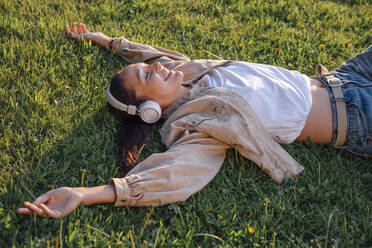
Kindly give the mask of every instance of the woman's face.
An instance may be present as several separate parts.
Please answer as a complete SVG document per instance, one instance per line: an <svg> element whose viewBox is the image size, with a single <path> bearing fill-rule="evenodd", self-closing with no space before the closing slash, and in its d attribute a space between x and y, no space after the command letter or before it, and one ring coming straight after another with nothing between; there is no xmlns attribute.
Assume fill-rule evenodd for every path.
<svg viewBox="0 0 372 248"><path fill-rule="evenodd" d="M183 72L168 70L158 62L150 65L144 63L140 63L129 65L121 72L121 76L124 79L125 85L121 85L124 89L133 90L137 98L141 99L152 100L158 103L162 109L166 108L172 104L184 95L186 88L182 86L183 78Z"/></svg>

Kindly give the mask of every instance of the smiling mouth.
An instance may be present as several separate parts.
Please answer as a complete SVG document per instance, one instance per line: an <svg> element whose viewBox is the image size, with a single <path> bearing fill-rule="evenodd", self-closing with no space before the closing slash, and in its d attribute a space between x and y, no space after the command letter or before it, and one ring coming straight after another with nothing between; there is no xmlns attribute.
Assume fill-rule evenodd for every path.
<svg viewBox="0 0 372 248"><path fill-rule="evenodd" d="M173 72L170 70L168 70L168 72L165 78L165 80L169 80L168 79L171 75Z"/></svg>

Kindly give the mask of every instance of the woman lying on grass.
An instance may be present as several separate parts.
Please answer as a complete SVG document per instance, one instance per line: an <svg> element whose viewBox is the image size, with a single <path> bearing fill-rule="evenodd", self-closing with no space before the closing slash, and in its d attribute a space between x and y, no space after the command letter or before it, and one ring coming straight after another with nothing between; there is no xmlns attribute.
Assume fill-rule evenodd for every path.
<svg viewBox="0 0 372 248"><path fill-rule="evenodd" d="M192 60L179 53L161 48L131 42L123 38L111 38L99 33L90 33L83 23L76 26L73 22L71 31L66 25L66 32L72 38L93 42L117 53L132 64L116 73L107 89L107 97L110 109L122 122L117 138L122 157L121 165L128 174L123 178L113 178L109 185L87 188L82 187L72 188L64 187L49 191L38 198L32 203L24 202L25 208L19 208L17 213L26 214L36 213L56 218L65 216L81 204L113 203L117 206L144 206L165 204L185 200L210 182L219 170L224 160L226 148L235 148L245 157L253 161L278 182L297 175L304 169L278 144L311 139L314 143L331 144L339 148L363 155L372 155L372 46L362 53L352 58L331 74L322 66L317 66L319 77L311 78L296 71L292 71L273 66L236 61L214 60ZM138 164L138 153L151 129L152 124L161 117L165 120L161 130L162 141L169 149L165 152L152 155Z"/></svg>

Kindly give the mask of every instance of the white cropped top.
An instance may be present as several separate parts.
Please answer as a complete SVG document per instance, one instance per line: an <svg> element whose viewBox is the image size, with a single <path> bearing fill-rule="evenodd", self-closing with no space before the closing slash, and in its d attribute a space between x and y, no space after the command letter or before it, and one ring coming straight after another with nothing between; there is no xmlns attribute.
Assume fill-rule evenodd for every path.
<svg viewBox="0 0 372 248"><path fill-rule="evenodd" d="M228 89L241 96L248 102L263 125L265 129L277 142L287 144L293 142L300 134L304 126L312 105L312 100L309 77L297 71L289 70L275 66L236 61L212 69L208 74L204 75L202 79L207 81L209 87L222 87Z"/></svg>

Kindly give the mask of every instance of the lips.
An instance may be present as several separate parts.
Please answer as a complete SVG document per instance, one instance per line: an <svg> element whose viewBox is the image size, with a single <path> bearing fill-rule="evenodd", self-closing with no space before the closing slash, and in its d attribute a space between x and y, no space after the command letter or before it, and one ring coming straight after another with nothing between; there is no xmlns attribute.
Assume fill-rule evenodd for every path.
<svg viewBox="0 0 372 248"><path fill-rule="evenodd" d="M165 80L169 80L167 79L169 78L174 74L173 71L169 70L167 70L167 74L165 78Z"/></svg>

